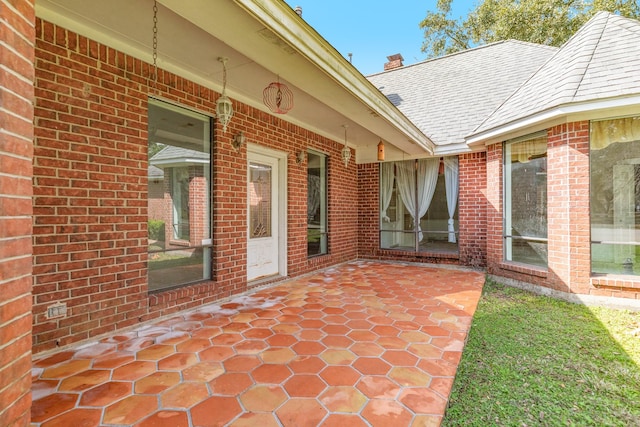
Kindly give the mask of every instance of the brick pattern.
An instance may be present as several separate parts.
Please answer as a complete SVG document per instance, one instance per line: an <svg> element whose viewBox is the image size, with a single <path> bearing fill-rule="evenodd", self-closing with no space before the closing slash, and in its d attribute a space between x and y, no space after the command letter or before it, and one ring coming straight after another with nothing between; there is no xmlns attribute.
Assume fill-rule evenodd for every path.
<svg viewBox="0 0 640 427"><path fill-rule="evenodd" d="M503 261L502 216L502 144L494 144L487 149L487 191L489 203L487 241L488 273L537 285L564 292L636 299L640 298L640 288L634 280L617 278L591 277L589 196L589 121L581 121L562 124L547 130L548 144L547 170L548 174L547 190L548 228L548 269Z"/></svg>
<svg viewBox="0 0 640 427"><path fill-rule="evenodd" d="M459 221L459 244L460 262L465 265L477 267L484 267L487 263L487 247L488 243L486 238L488 227L488 194L490 190L486 185L487 179L487 152L463 154L459 156L459 199L458 203Z"/></svg>
<svg viewBox="0 0 640 427"><path fill-rule="evenodd" d="M258 109L233 101L234 117L225 134L217 124L214 133L213 162L213 278L209 282L149 295L146 282L147 240L147 101L149 96L159 97L213 116L218 93L160 69L156 80L151 65L45 21L38 20L36 47L35 155L34 166L34 317L33 350L39 352L97 336L147 320L211 302L246 290L247 146L237 152L231 145L232 136L243 130L248 142L290 153L287 160L288 210L288 272L291 277L357 257L357 170L353 159L346 168L340 158L342 143L330 140ZM295 153L310 148L326 153L329 158L329 255L308 259L306 241L306 164L296 165ZM68 308L67 317L49 319L46 315L47 307L55 302L65 302Z"/></svg>
<svg viewBox="0 0 640 427"><path fill-rule="evenodd" d="M359 228L358 245L358 257L364 259L387 260L394 260L408 262L451 264L461 264L458 254L431 252L421 252L397 251L380 248L379 233L379 178L380 168L378 163L358 165L358 201L359 215L358 224ZM462 211L459 209L459 217L462 218ZM462 187L462 175L460 181Z"/></svg>
<svg viewBox="0 0 640 427"><path fill-rule="evenodd" d="M34 29L35 13L33 0L20 0L16 1L0 0L0 112L0 225L0 352L3 362L0 366L0 426L28 426L30 422L31 388L31 317L32 249L31 239L32 221L32 195L33 119L33 85L34 69L33 65L35 33Z"/></svg>

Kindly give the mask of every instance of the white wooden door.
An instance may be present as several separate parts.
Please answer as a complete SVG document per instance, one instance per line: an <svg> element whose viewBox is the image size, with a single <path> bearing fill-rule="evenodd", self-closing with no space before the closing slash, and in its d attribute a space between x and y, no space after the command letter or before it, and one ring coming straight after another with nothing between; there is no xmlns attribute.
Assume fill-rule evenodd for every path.
<svg viewBox="0 0 640 427"><path fill-rule="evenodd" d="M247 277L249 281L279 273L279 258L280 254L279 235L279 180L278 159L264 154L249 153L248 176L248 230Z"/></svg>

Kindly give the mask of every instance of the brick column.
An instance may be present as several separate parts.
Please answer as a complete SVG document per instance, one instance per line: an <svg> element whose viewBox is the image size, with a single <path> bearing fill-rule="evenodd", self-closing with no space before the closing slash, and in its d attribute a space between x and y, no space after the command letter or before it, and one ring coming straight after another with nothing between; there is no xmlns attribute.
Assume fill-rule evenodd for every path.
<svg viewBox="0 0 640 427"><path fill-rule="evenodd" d="M31 294L32 276L32 216L33 100L35 21L34 0L0 0L0 101L0 212L0 353L2 357L0 368L0 426L28 426L30 422L31 388L31 348L32 298Z"/></svg>
<svg viewBox="0 0 640 427"><path fill-rule="evenodd" d="M488 273L497 274L500 268L500 264L503 260L503 248L504 242L502 237L503 233L503 224L502 217L503 213L502 198L503 180L502 176L503 162L503 143L490 145L487 149L487 178L486 182L487 202L487 259Z"/></svg>
<svg viewBox="0 0 640 427"><path fill-rule="evenodd" d="M463 154L459 156L459 200L458 204L459 220L459 251L461 264L479 267L487 266L487 222L488 196L487 177L487 158L485 152Z"/></svg>
<svg viewBox="0 0 640 427"><path fill-rule="evenodd" d="M583 121L558 125L548 130L548 254L549 284L554 288L562 291L576 293L588 293L590 286L590 229L589 206L589 121Z"/></svg>

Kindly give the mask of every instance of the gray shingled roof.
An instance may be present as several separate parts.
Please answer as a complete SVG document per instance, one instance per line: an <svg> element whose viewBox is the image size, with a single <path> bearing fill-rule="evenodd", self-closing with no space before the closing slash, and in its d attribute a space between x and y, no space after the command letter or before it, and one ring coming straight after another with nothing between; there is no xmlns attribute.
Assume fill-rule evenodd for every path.
<svg viewBox="0 0 640 427"><path fill-rule="evenodd" d="M484 46L369 76L368 79L386 95L416 126L439 146L464 142L466 136L485 120L499 105L556 52L558 48L510 40Z"/></svg>
<svg viewBox="0 0 640 427"><path fill-rule="evenodd" d="M180 147L168 145L152 157L149 162L155 166L161 167L166 164L179 163L202 163L209 160L209 154L201 151L198 151Z"/></svg>
<svg viewBox="0 0 640 427"><path fill-rule="evenodd" d="M565 43L555 55L516 91L474 131L474 134L488 131L518 120L564 105L598 100L640 93L640 22L604 12L599 12L580 29L570 40Z"/></svg>

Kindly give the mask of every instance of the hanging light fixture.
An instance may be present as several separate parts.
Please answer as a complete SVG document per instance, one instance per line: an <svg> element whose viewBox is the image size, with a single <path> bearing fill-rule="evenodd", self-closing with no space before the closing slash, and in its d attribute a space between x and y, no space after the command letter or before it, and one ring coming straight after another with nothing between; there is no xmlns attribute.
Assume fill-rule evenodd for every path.
<svg viewBox="0 0 640 427"><path fill-rule="evenodd" d="M384 144L382 140L381 139L377 146L377 157L378 161L384 161L385 157L385 149Z"/></svg>
<svg viewBox="0 0 640 427"><path fill-rule="evenodd" d="M348 146L347 145L347 131L348 125L344 124L346 125L343 125L344 129L344 146L341 152L341 156L343 161L344 161L345 167L347 167L350 159L351 157L351 152Z"/></svg>
<svg viewBox="0 0 640 427"><path fill-rule="evenodd" d="M272 112L280 114L286 114L293 106L293 92L284 84L280 83L279 81L270 83L263 91L263 102Z"/></svg>
<svg viewBox="0 0 640 427"><path fill-rule="evenodd" d="M223 127L223 132L227 133L226 132L228 123L229 123L233 115L233 109L231 100L226 96L226 81L227 77L226 72L226 64L229 58L225 57L219 57L218 61L222 63L223 67L223 87L221 96L217 99L216 104L216 117L221 123Z"/></svg>

